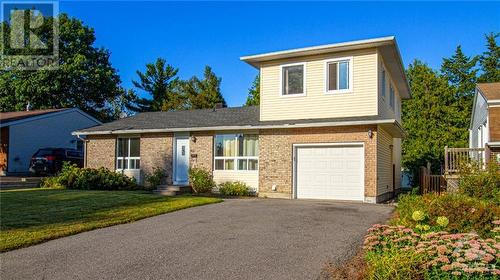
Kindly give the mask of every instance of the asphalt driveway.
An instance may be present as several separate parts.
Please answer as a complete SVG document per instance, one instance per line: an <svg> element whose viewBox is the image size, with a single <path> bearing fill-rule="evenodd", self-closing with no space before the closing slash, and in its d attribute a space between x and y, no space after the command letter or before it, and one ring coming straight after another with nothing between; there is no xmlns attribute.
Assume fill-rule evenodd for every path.
<svg viewBox="0 0 500 280"><path fill-rule="evenodd" d="M11 279L241 279L316 279L325 263L342 261L353 255L360 244L367 228L373 224L388 219L392 210L391 206L343 202L263 199L248 199L244 200L227 200L222 203L187 209L150 218L128 224L109 227L51 241L39 245L0 254L0 278L4 280Z"/></svg>

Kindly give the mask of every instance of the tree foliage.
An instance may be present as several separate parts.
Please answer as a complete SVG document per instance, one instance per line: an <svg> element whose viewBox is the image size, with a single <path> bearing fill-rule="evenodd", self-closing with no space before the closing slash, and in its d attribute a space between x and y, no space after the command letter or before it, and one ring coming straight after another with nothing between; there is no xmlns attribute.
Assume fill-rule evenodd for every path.
<svg viewBox="0 0 500 280"><path fill-rule="evenodd" d="M32 109L75 107L79 108L102 120L110 120L120 113L114 110L123 107L121 103L130 99L129 92L120 87L120 79L115 68L110 63L110 53L107 49L94 47L95 39L94 30L77 19L71 18L65 14L60 14L57 19L59 20L59 68L55 70L40 70L34 71L18 70L0 71L0 108L1 112L24 110L29 102ZM42 33L47 31L53 22L54 18L47 18L44 22L45 27L40 29ZM8 23L3 23L4 30L8 29Z"/></svg>
<svg viewBox="0 0 500 280"><path fill-rule="evenodd" d="M456 147L466 146L467 140L467 127L463 127L463 121L460 113L461 107L457 104L461 101L455 97L455 89L448 83L447 79L432 69L421 61L416 60L407 68L407 75L412 93L412 99L406 100L402 105L403 117L403 126L408 135L403 142L403 165L413 171L415 171L421 166L425 165L427 161L431 162L435 170L439 169L440 165L444 158L444 148L446 145Z"/></svg>
<svg viewBox="0 0 500 280"><path fill-rule="evenodd" d="M500 45L499 47L495 39L499 37L500 33L490 33L485 36L487 43L486 45L487 49L480 57L480 64L482 72L481 76L479 78L479 82L500 82Z"/></svg>
<svg viewBox="0 0 500 280"><path fill-rule="evenodd" d="M166 60L162 58L158 58L155 63L150 63L146 64L146 72L136 71L139 81L132 81L135 87L148 93L152 98L137 98L129 107L136 112L157 111L166 111L178 109L183 103L178 101L181 99L177 90L180 81L177 76L178 70L171 65L166 63Z"/></svg>
<svg viewBox="0 0 500 280"><path fill-rule="evenodd" d="M403 152L402 165L414 172L421 166L425 166L427 162L431 163L434 171L438 172L444 160L444 147L467 147L469 135L468 131L472 110L474 93L477 82L498 82L499 60L499 49L495 40L498 35L491 34L486 35L487 49L481 56L468 56L463 53L461 46L458 46L452 56L443 60L440 72L435 71L419 60L415 60L407 69L407 74L412 94L412 99L403 101L402 110L403 125L409 136L403 140ZM479 62L480 69L476 66Z"/></svg>
<svg viewBox="0 0 500 280"><path fill-rule="evenodd" d="M183 82L181 91L182 91L187 100L186 108L191 109L196 109L213 108L220 104L222 107L226 107L227 104L220 90L221 78L217 77L209 66L205 66L203 79L199 79L199 78L195 76L188 80Z"/></svg>
<svg viewBox="0 0 500 280"><path fill-rule="evenodd" d="M246 106L260 105L260 74L258 74L255 78L252 84L251 89L250 87L245 105Z"/></svg>

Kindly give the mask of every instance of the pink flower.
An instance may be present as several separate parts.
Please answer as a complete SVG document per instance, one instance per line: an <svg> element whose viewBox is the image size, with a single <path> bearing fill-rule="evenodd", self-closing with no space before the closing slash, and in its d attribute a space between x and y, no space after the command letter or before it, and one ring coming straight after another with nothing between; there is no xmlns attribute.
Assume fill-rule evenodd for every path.
<svg viewBox="0 0 500 280"><path fill-rule="evenodd" d="M471 261L477 259L478 257L478 255L469 251L468 250L465 254L466 261L467 260Z"/></svg>
<svg viewBox="0 0 500 280"><path fill-rule="evenodd" d="M494 275L500 275L500 269L493 269L492 272Z"/></svg>
<svg viewBox="0 0 500 280"><path fill-rule="evenodd" d="M445 271L449 271L453 268L452 267L451 265L443 265L441 268L441 270Z"/></svg>
<svg viewBox="0 0 500 280"><path fill-rule="evenodd" d="M488 263L494 260L496 258L493 255L489 254L485 254L482 259L483 262Z"/></svg>
<svg viewBox="0 0 500 280"><path fill-rule="evenodd" d="M442 255L446 253L447 251L447 247L444 245L439 245L437 248L438 253Z"/></svg>
<svg viewBox="0 0 500 280"><path fill-rule="evenodd" d="M491 222L496 225L500 225L500 220L496 220L494 221Z"/></svg>

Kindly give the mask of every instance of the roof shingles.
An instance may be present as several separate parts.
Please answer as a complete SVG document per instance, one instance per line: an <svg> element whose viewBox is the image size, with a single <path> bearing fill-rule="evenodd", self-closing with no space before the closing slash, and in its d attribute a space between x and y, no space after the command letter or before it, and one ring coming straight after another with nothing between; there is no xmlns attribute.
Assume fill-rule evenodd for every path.
<svg viewBox="0 0 500 280"><path fill-rule="evenodd" d="M255 126L289 125L314 123L331 122L364 121L372 121L383 120L377 116L340 118L310 119L274 121L260 121L259 106L249 106L247 107L239 107L215 109L206 109L179 111L161 112L153 112L141 113L109 123L81 130L77 132L83 134L116 131L131 131L144 130L167 129L190 129L203 128L232 127Z"/></svg>

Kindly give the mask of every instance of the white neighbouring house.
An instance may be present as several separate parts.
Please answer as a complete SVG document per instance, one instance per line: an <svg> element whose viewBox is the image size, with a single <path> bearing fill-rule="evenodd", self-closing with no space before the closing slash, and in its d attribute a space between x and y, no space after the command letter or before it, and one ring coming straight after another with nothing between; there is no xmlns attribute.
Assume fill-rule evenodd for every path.
<svg viewBox="0 0 500 280"><path fill-rule="evenodd" d="M469 131L469 148L485 148L482 156L487 162L491 159L500 160L500 82L496 83L481 83L477 85Z"/></svg>
<svg viewBox="0 0 500 280"><path fill-rule="evenodd" d="M51 109L0 113L0 175L13 174L21 174L29 172L29 166L32 155L39 149L47 147L83 149L83 144L79 138L71 134L72 131L102 124L102 123L88 114L76 108L69 108L65 109Z"/></svg>

